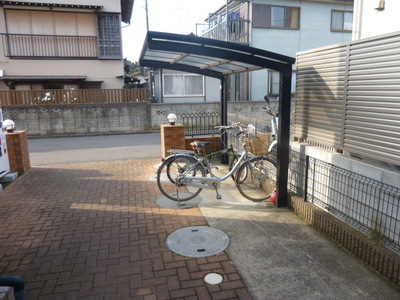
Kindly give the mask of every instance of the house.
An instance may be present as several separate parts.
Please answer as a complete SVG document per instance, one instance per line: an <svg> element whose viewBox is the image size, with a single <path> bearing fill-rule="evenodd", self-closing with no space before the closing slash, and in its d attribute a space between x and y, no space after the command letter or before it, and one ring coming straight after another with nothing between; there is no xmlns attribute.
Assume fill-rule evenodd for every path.
<svg viewBox="0 0 400 300"><path fill-rule="evenodd" d="M290 56L295 58L297 52L328 45L351 41L352 35L353 0L255 0L253 1L227 1L228 5L224 5L209 15L206 20L208 29L201 32L202 37L238 43ZM160 70L156 78L159 88L156 92L156 97L163 100L159 102L196 101L220 101L219 80L195 77L191 74L178 73L167 70ZM260 100L267 94L273 99L279 96L279 73L268 70L250 71L229 76L229 101L237 101ZM294 73L292 88L294 94L296 77ZM183 89L190 81L192 90Z"/></svg>
<svg viewBox="0 0 400 300"><path fill-rule="evenodd" d="M75 1L53 0L49 2L35 1L0 1L0 90L73 89L111 89L122 88L124 84L123 76L124 70L122 51L121 22L129 23L131 17L134 0L91 0Z"/></svg>

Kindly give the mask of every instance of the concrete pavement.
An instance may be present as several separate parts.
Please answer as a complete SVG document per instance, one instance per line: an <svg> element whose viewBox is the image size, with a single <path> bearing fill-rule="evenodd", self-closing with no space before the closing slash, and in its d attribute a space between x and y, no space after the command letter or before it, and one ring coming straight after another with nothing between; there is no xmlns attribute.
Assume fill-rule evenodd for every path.
<svg viewBox="0 0 400 300"><path fill-rule="evenodd" d="M31 165L36 166L60 164L79 163L85 162L108 161L143 158L155 158L161 156L160 144L161 140L160 133L139 133L137 134L109 135L76 137L42 138L34 139L29 139L29 146Z"/></svg>
<svg viewBox="0 0 400 300"><path fill-rule="evenodd" d="M201 193L202 200L199 206L209 225L225 232L232 239L227 253L242 277L253 298L261 300L309 299L372 299L400 299L400 289L378 275L359 260L338 246L286 208L277 208L271 203L253 203L241 197L239 193L228 181L221 192L222 200L216 200L214 191L208 190Z"/></svg>

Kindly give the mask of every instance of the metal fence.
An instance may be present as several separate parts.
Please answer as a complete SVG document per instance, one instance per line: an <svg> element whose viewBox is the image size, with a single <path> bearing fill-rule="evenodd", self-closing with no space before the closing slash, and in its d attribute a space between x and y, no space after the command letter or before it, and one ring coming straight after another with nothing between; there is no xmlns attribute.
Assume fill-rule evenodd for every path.
<svg viewBox="0 0 400 300"><path fill-rule="evenodd" d="M400 100L399 78L400 52L400 33L396 33L303 52L299 53L297 59L297 78L294 126L294 137L301 141L312 142L350 152L362 157L366 157L391 164L398 165L400 160L400 133L399 128Z"/></svg>
<svg viewBox="0 0 400 300"><path fill-rule="evenodd" d="M388 185L373 179L314 158L313 158L292 150L291 155L288 188L300 195L304 196L305 201L311 202L327 211L331 214L378 242L399 253L400 253L400 188Z"/></svg>
<svg viewBox="0 0 400 300"><path fill-rule="evenodd" d="M70 89L68 90L14 90L0 91L0 106L43 105L82 104L101 103L121 103L144 102L148 101L148 89Z"/></svg>
<svg viewBox="0 0 400 300"><path fill-rule="evenodd" d="M179 115L179 119L182 120L182 123L185 127L185 135L187 136L210 135L214 136L214 134L219 134L219 130L214 127L221 124L220 117L220 112L186 112Z"/></svg>

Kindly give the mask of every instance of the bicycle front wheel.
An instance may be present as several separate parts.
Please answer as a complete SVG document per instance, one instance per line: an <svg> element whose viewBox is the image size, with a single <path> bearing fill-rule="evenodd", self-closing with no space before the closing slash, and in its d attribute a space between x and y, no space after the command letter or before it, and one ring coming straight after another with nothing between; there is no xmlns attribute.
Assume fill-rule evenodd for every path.
<svg viewBox="0 0 400 300"><path fill-rule="evenodd" d="M276 163L268 157L263 156L259 156L251 159L244 163L239 169L237 173L236 184L239 191L244 197L250 200L257 202L265 200L271 197L271 194L275 191L276 187L277 175L277 170Z"/></svg>
<svg viewBox="0 0 400 300"><path fill-rule="evenodd" d="M157 185L162 194L168 198L175 201L186 201L194 198L201 192L202 188L191 187L189 191L185 183L180 183L178 179L184 173L191 168L187 175L193 177L205 177L206 175L205 169L200 164L193 166L197 161L194 157L183 155L177 155L168 158L161 164L157 171Z"/></svg>

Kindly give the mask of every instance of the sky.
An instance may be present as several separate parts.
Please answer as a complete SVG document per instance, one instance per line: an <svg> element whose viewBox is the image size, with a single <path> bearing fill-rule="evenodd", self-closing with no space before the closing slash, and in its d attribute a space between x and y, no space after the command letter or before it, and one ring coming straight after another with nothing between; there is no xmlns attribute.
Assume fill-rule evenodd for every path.
<svg viewBox="0 0 400 300"><path fill-rule="evenodd" d="M205 24L205 20L209 14L215 11L227 2L224 0L147 0L148 10L149 30L182 34L188 34L192 33L196 34L196 24ZM123 57L133 62L138 61L147 31L146 20L145 0L135 0L133 10L130 26L123 23L122 33L123 37Z"/></svg>

